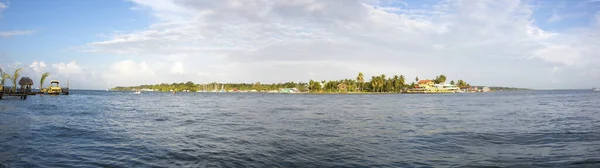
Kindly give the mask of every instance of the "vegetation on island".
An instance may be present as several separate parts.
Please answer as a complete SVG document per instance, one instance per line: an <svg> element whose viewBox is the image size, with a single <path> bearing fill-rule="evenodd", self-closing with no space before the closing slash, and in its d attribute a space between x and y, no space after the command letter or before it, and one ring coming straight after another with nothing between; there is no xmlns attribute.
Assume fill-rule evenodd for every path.
<svg viewBox="0 0 600 168"><path fill-rule="evenodd" d="M253 83L222 83L196 84L190 81L183 83L174 83L170 84L166 83L151 85L129 86L121 86L113 88L110 90L121 91L125 91L149 89L165 92L173 91L180 92L186 90L192 92L201 90L210 91L220 91L222 88L226 91L247 91L266 92L276 90L283 88L297 88L300 92L321 93L335 93L358 92L396 93L401 92L410 88L414 88L418 83L419 79L417 76L414 82L407 83L405 75L395 75L392 77L388 77L384 74L377 76L373 76L367 81L363 73L359 72L355 79L325 80L311 80L307 83L299 82L292 82L268 84L263 84L259 82ZM437 83L445 83L448 78L444 75L440 75L431 81ZM469 87L470 85L463 80L457 80L456 85L459 87ZM455 83L454 81L449 82L451 83Z"/></svg>
<svg viewBox="0 0 600 168"><path fill-rule="evenodd" d="M527 88L523 88L507 87L499 87L493 86L489 86L487 87L491 90L489 91L521 91L528 90L532 90L534 89ZM478 88L482 88L485 86L475 86Z"/></svg>

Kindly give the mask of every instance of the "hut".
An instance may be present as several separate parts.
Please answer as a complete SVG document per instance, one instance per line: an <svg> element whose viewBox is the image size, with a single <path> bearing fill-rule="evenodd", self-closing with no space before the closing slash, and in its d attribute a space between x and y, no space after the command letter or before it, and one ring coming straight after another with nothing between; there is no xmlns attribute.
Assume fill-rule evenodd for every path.
<svg viewBox="0 0 600 168"><path fill-rule="evenodd" d="M34 83L33 80L28 77L22 77L19 81L18 83L21 87L21 92L26 92L24 93L31 92L31 88Z"/></svg>

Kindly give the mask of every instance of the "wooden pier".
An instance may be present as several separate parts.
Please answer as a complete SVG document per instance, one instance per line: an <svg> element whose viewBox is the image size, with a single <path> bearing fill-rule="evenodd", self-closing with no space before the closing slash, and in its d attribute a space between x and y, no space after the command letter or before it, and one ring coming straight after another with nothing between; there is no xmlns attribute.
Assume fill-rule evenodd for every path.
<svg viewBox="0 0 600 168"><path fill-rule="evenodd" d="M11 88L13 87L3 87L3 88L0 92L0 99L3 99L4 96L17 96L24 100L28 98L26 97L29 95L34 95L37 93L33 92L26 92L28 91L24 89L20 89L15 91Z"/></svg>

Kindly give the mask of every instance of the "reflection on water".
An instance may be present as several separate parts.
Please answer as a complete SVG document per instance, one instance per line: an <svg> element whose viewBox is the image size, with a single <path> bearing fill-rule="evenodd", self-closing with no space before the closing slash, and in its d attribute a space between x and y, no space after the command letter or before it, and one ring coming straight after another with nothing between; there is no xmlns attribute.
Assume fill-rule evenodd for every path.
<svg viewBox="0 0 600 168"><path fill-rule="evenodd" d="M415 167L423 166L448 167L479 166L600 167L600 94L584 91L546 91L429 95L317 95L271 94L249 93L242 94L224 93L180 93L176 94L147 92L137 95L130 92L75 91L69 96L32 96L24 101L16 99L0 100L0 167L154 167L206 167L210 166L225 167Z"/></svg>

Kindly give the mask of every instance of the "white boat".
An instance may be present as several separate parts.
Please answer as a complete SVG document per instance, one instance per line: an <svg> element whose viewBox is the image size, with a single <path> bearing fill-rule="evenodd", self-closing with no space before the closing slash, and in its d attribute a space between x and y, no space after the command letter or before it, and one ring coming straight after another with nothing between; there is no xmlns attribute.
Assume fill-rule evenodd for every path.
<svg viewBox="0 0 600 168"><path fill-rule="evenodd" d="M135 94L141 94L141 91L137 91L135 92L133 93Z"/></svg>
<svg viewBox="0 0 600 168"><path fill-rule="evenodd" d="M593 88L592 91L599 92L600 92L600 89L598 88Z"/></svg>

